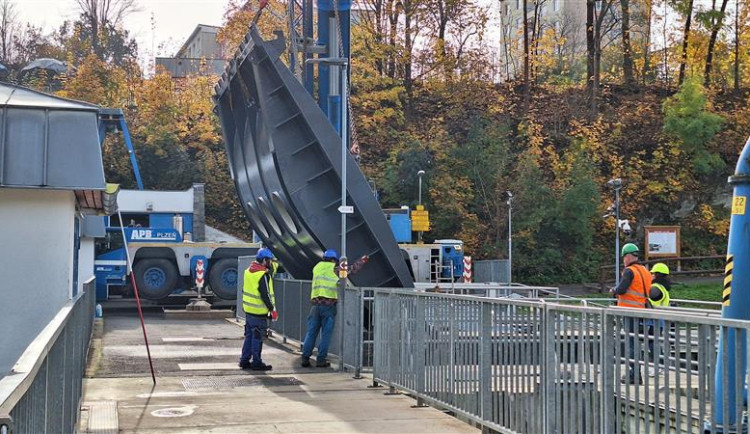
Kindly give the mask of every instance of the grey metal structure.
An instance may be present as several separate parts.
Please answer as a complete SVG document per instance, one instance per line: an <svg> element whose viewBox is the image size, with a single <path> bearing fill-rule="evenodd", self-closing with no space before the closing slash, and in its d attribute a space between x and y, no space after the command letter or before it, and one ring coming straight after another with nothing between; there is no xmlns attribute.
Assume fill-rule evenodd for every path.
<svg viewBox="0 0 750 434"><path fill-rule="evenodd" d="M451 411L486 428L501 432L541 433L664 432L717 432L717 414L712 411L713 387L720 336L733 336L736 344L750 336L750 322L723 319L702 314L649 309L605 308L582 307L540 302L420 293L397 290L374 289L375 353L374 380L411 394L419 400ZM736 407L724 408L725 421L730 413L741 421L746 413L741 390L737 387ZM745 378L737 362L735 378ZM725 372L720 378L726 385L731 375ZM641 375L630 378L629 369Z"/></svg>
<svg viewBox="0 0 750 434"><path fill-rule="evenodd" d="M84 285L84 291L65 305L56 316L27 348L10 374L0 379L0 432L4 434L75 432L79 414L82 384L95 310L95 283L93 278Z"/></svg>
<svg viewBox="0 0 750 434"><path fill-rule="evenodd" d="M372 370L374 381L408 393L421 402L449 410L484 427L503 433L700 432L705 428L717 433L717 416L712 409L719 336L734 336L735 344L750 337L750 321L724 320L711 311L683 308L639 310L596 305L583 299L521 300L430 293L396 289L348 287L339 299L336 330L330 346L345 368L356 373ZM303 340L309 303L310 281L275 280L276 297L280 318L270 327L285 339ZM742 404L725 410L742 420L747 408ZM633 384L628 382L630 366L641 375ZM736 363L735 379L746 376ZM728 371L720 377L725 384L730 378ZM564 305L569 301L581 302L582 306Z"/></svg>
<svg viewBox="0 0 750 434"><path fill-rule="evenodd" d="M262 239L295 278L310 279L314 265L321 259L323 250L338 246L341 238L340 227L341 148L339 136L313 99L279 58L285 47L285 41L281 33L272 41L264 42L254 25L233 57L216 88L215 100L221 123L232 176L248 220ZM350 278L355 285L379 287L413 287L413 282L394 237L369 185L352 157L346 156L348 203L354 206L355 214L349 214L347 223L348 255L352 259L365 255L371 256L367 266Z"/></svg>
<svg viewBox="0 0 750 434"><path fill-rule="evenodd" d="M30 188L35 187L80 190L104 190L105 184L98 130L98 107L94 105L55 97L15 85L0 82L0 186Z"/></svg>

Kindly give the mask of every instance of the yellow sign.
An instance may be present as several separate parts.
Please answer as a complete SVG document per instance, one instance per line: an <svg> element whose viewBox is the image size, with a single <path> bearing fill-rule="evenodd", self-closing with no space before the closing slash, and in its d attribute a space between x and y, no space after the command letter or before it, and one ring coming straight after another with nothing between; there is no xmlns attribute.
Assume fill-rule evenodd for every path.
<svg viewBox="0 0 750 434"><path fill-rule="evenodd" d="M746 206L747 198L744 196L737 196L733 198L732 207L732 215L744 215Z"/></svg>
<svg viewBox="0 0 750 434"><path fill-rule="evenodd" d="M425 232L430 231L429 211L423 209L423 206L417 205L418 210L411 211L412 229L413 232Z"/></svg>

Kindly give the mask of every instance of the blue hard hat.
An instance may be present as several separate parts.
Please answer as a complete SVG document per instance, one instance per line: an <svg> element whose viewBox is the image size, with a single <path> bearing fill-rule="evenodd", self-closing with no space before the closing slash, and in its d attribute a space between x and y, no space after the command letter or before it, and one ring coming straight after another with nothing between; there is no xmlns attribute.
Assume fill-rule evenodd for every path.
<svg viewBox="0 0 750 434"><path fill-rule="evenodd" d="M262 248L257 251L256 255L256 259L259 260L269 259L273 259L274 257L273 253L267 248Z"/></svg>
<svg viewBox="0 0 750 434"><path fill-rule="evenodd" d="M335 250L331 249L327 250L326 250L323 255L323 259L338 259L338 254Z"/></svg>

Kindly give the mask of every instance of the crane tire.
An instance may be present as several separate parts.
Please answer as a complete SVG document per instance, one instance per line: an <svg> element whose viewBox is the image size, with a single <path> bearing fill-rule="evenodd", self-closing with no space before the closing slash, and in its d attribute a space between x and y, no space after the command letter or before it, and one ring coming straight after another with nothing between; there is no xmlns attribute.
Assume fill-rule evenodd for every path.
<svg viewBox="0 0 750 434"><path fill-rule="evenodd" d="M217 261L215 265L211 266L208 279L209 285L213 291L214 295L224 300L236 300L237 296L237 284L239 276L238 266L238 262L237 258L225 258Z"/></svg>
<svg viewBox="0 0 750 434"><path fill-rule="evenodd" d="M140 296L146 299L153 300L160 300L170 295L175 288L178 278L178 272L174 264L169 259L153 258L145 258L136 263L133 270L138 291Z"/></svg>

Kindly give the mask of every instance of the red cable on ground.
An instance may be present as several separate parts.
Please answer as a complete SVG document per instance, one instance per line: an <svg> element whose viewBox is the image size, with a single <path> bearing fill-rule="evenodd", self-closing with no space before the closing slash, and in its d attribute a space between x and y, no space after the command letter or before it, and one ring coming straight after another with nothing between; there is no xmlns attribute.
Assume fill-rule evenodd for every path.
<svg viewBox="0 0 750 434"><path fill-rule="evenodd" d="M123 238L123 243L126 254L127 268L130 272L131 281L134 291L135 296L144 339L146 347L147 353L153 384L156 385L155 371L154 371L150 348L148 341L144 318L141 305L138 288L134 278L134 273L132 268L132 264L128 248L127 238L124 229L122 217L119 208L117 212L120 220L121 230Z"/></svg>

